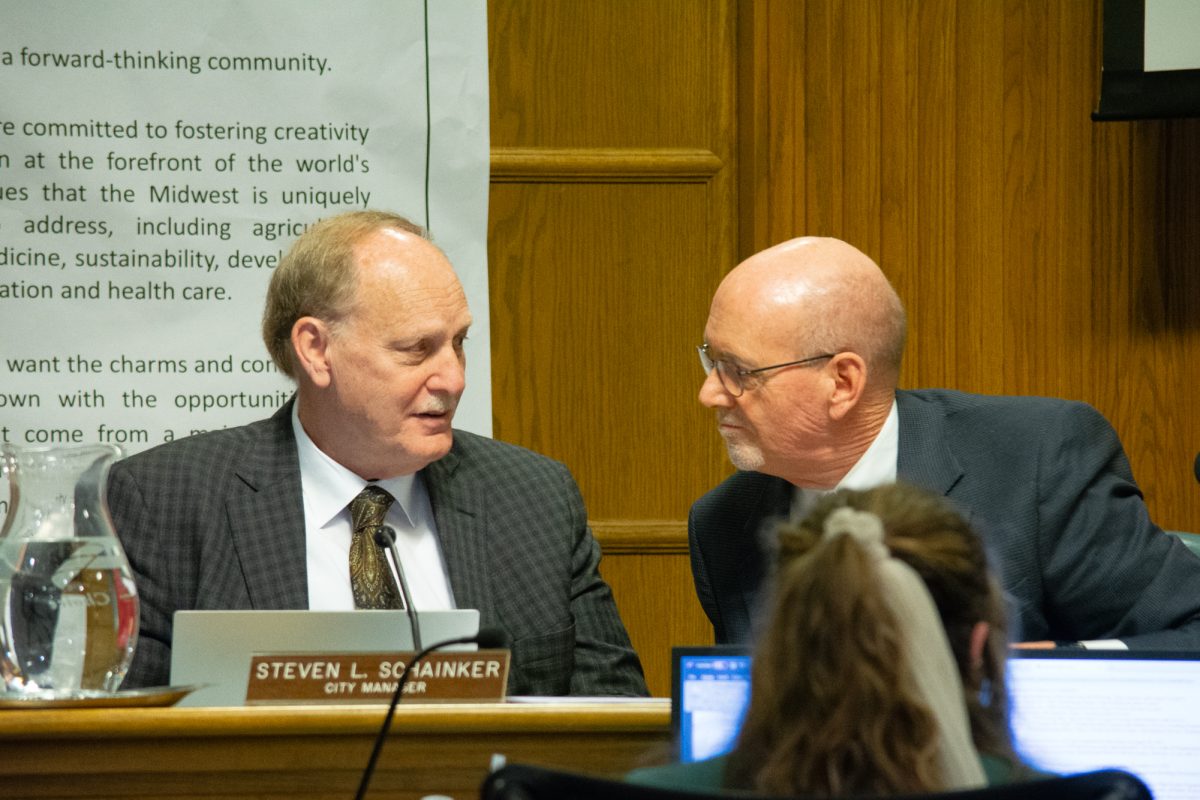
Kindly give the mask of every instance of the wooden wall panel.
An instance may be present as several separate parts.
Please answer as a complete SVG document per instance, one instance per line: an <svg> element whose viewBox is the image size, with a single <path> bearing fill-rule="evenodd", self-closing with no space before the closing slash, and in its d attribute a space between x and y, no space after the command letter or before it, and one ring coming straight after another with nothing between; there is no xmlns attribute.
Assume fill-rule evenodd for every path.
<svg viewBox="0 0 1200 800"><path fill-rule="evenodd" d="M919 0L900 0L889 14L882 16L880 45L881 57L880 134L881 138L880 199L880 232L876 251L864 250L869 253L878 253L877 260L907 305L910 327L907 359L910 364L919 345L912 322L926 313L921 294L914 289L919 272L892 269L892 264L917 263L917 251L919 240L917 207L919 166L915 123L918 113L917 93L918 79ZM756 249L757 243L742 243L748 249ZM781 232L783 239L796 232ZM874 189L866 187L863 192L874 193ZM742 130L754 123L747 121Z"/></svg>
<svg viewBox="0 0 1200 800"><path fill-rule="evenodd" d="M491 86L491 131L493 146L574 148L713 147L732 134L733 24L730 3L717 0L609 0L599 3L581 3L568 0L489 2L489 47Z"/></svg>
<svg viewBox="0 0 1200 800"><path fill-rule="evenodd" d="M681 613L682 609L694 608L696 604L686 546L684 524L667 522L656 525L635 521L631 523L607 523L599 527L597 534L604 543L603 575L612 587L633 642L654 685L655 694L669 695L670 659L669 644L701 644L712 642L712 629L703 613Z"/></svg>
<svg viewBox="0 0 1200 800"><path fill-rule="evenodd" d="M693 349L701 340L708 302L721 273L699 267L713 260L706 230L712 203L708 184L538 184L497 184L491 193L492 243L490 260L493 325L493 390L497 438L517 442L563 461L575 471L593 519L685 519L692 500L723 477L720 438L711 435L712 418L695 399L703 375Z"/></svg>
<svg viewBox="0 0 1200 800"><path fill-rule="evenodd" d="M700 377L691 348L700 338L712 289L738 258L792 236L812 234L845 237L878 260L909 308L911 337L901 383L993 393L1042 394L1090 401L1114 421L1154 515L1166 527L1200 530L1200 490L1190 473L1200 434L1191 403L1200 347L1200 121L1092 123L1100 63L1100 0L653 0L607 0L603 3L490 2L493 168L490 249L495 435L563 459L577 476L606 555L604 570L659 694L666 690L665 649L709 632L691 594L684 537L686 507L730 470L711 419L694 400Z"/></svg>
<svg viewBox="0 0 1200 800"><path fill-rule="evenodd" d="M578 480L605 557L601 567L644 664L653 693L669 692L669 646L711 642L711 631L693 594L686 548L686 515L691 502L730 471L711 417L695 399L703 377L696 356L712 291L737 257L735 144L736 25L733 0L607 0L601 4L530 0L489 3L493 183L490 198L489 253L494 425L495 437L538 450L566 463Z"/></svg>
<svg viewBox="0 0 1200 800"><path fill-rule="evenodd" d="M1155 519L1166 527L1200 530L1200 491L1190 469L1200 440L1191 401L1200 353L1200 127L1196 120L1092 123L1099 77L1101 0L761 0L740 13L740 151L742 158L740 220L742 256L797 234L834 235L850 240L879 261L910 310L910 341L901 383L907 386L942 386L989 393L1040 394L1086 400L1106 414L1120 432Z"/></svg>
<svg viewBox="0 0 1200 800"><path fill-rule="evenodd" d="M958 118L953 129L955 157L953 185L959 188L956 194L956 217L967 221L1000 217L1003 213L1004 195L986 182L988 172L1005 159L1004 67L1005 62L1004 37L995 33L1003 28L1006 13L1001 2L970 2L956 5L955 27L958 34L953 41L955 86L952 105ZM1006 271L1004 263L995 256L1003 251L1004 231L994 226L966 224L956 226L953 248L946 262L972 270L971 281L952 281L949 286L954 295L943 295L939 302L956 310L956 322L951 335L958 344L952 358L941 361L942 374L928 379L944 381L956 368L969 370L969 379L980 391L1002 393L1005 379L1001 370L989 368L987 332L1004 329L1003 303L998 301L1006 291Z"/></svg>

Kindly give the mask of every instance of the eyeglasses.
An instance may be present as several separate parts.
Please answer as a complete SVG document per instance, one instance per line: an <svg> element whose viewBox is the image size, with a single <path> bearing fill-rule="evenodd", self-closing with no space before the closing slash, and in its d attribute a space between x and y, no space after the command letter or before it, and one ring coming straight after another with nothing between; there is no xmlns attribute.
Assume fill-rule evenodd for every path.
<svg viewBox="0 0 1200 800"><path fill-rule="evenodd" d="M769 371L787 367L804 365L835 357L836 353L824 354L788 362L752 369L743 369L723 360L713 358L708 344L702 344L697 349L701 364L706 374L710 374L715 368L719 379L725 390L734 397L740 397L748 389L756 388L762 381L757 377Z"/></svg>

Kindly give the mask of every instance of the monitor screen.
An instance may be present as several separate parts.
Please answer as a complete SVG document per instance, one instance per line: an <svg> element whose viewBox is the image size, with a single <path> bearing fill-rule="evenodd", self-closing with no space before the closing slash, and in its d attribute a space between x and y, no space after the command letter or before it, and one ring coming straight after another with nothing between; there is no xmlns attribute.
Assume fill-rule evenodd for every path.
<svg viewBox="0 0 1200 800"><path fill-rule="evenodd" d="M1196 34L1200 21L1200 4L1193 0L1103 0L1103 58L1098 106L1092 117L1098 121L1200 116L1200 37Z"/></svg>
<svg viewBox="0 0 1200 800"><path fill-rule="evenodd" d="M674 648L672 721L680 761L691 762L723 754L732 748L748 704L750 691L750 654L745 648L706 647L702 648Z"/></svg>
<svg viewBox="0 0 1200 800"><path fill-rule="evenodd" d="M1057 649L1053 650L1013 650L1007 664L1014 742L1019 754L1030 764L1050 773L1073 773L1113 767L1124 769L1142 777L1159 800L1195 800L1200 797L1200 653ZM675 648L672 720L680 761L694 761L726 753L733 747L750 697L750 654L746 648Z"/></svg>
<svg viewBox="0 0 1200 800"><path fill-rule="evenodd" d="M1135 773L1149 785L1158 800L1193 800L1200 797L1200 654L1157 654L1134 651L1052 651L1015 651L1008 667L1013 732L1018 751L1026 761L1049 772L1067 773L1114 767Z"/></svg>

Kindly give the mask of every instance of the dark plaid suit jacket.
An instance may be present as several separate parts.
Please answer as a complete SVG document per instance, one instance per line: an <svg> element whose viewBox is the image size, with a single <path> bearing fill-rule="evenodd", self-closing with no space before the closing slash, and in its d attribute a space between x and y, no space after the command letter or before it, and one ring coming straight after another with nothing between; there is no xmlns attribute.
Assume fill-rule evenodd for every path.
<svg viewBox="0 0 1200 800"><path fill-rule="evenodd" d="M565 466L527 450L456 430L451 453L423 471L456 605L481 610L480 626L501 628L510 636L512 652L509 681L510 694L646 695L642 672L607 586L598 574L599 549L588 528L580 491ZM173 612L183 609L302 609L308 607L304 522L298 459L289 403L271 418L242 427L192 436L119 461L110 472L108 499L114 523L133 568L141 605L140 637L125 687L164 685L168 682Z"/></svg>
<svg viewBox="0 0 1200 800"><path fill-rule="evenodd" d="M945 495L964 513L984 538L1007 595L1014 636L1024 640L1077 640L1119 638L1136 648L1200 648L1200 558L1151 522L1117 435L1102 415L1086 404L1046 398L992 397L943 390L897 391L899 422L898 479ZM695 503L688 518L691 559L697 593L720 642L745 642L752 637L756 608L771 569L771 527L789 514L794 488L784 480L752 472L737 472Z"/></svg>

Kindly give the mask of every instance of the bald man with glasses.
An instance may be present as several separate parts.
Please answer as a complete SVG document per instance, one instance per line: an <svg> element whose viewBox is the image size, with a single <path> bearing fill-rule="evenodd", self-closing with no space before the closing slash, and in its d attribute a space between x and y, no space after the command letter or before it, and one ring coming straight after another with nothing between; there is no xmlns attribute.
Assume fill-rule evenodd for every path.
<svg viewBox="0 0 1200 800"><path fill-rule="evenodd" d="M982 533L1010 603L1015 638L1033 644L1125 648L1200 648L1200 558L1152 523L1116 433L1102 415L1086 404L1046 398L985 396L945 390L901 390L897 388L906 335L905 308L879 267L861 251L837 239L800 237L753 255L727 275L713 298L699 357L706 376L698 397L714 413L736 473L698 500L689 514L689 539L695 588L720 643L745 642L753 636L758 601L771 570L773 523L802 513L818 496L838 488L864 489L902 480L948 496Z"/></svg>

